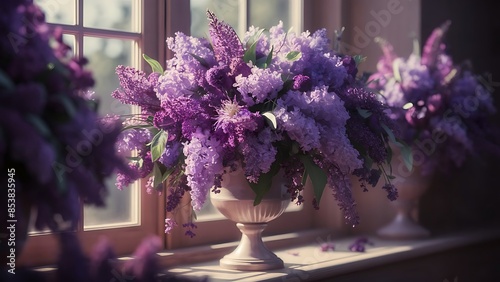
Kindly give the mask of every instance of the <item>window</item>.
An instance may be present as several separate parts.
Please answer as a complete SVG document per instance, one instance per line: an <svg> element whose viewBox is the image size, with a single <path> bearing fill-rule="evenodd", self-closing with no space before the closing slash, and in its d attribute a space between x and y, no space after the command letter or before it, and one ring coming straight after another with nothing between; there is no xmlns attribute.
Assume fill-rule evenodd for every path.
<svg viewBox="0 0 500 282"><path fill-rule="evenodd" d="M131 65L149 72L149 66L140 57L145 54L162 62L171 55L166 48L165 40L167 36L172 36L178 31L197 36L207 36L207 22L205 12L208 8L237 29L238 34L242 35L250 25L268 28L282 20L286 29L292 27L294 32L301 32L303 28L303 20L311 22L311 17L302 17L311 12L311 8L304 5L303 0L193 0L189 1L173 0L160 1L150 0L110 0L106 1L92 0L35 0L46 12L47 22L63 27L65 41L72 46L76 56L86 56L90 61L89 67L93 72L96 81L95 94L101 101L100 110L102 114L124 114L135 110L113 100L109 94L118 87L118 80L115 73L115 67L120 64ZM107 206L105 210L82 206L83 220L77 231L83 247L86 251L90 251L101 236L107 236L119 256L131 254L140 241L149 233L164 237L166 249L176 249L184 247L239 240L240 234L234 223L211 214L210 209L201 215L198 222L197 236L192 239L184 235L182 228L178 228L168 235L164 235L165 201L166 193L161 197L155 195L148 195L140 182L126 191L120 191L115 188L113 179L109 179ZM302 209L286 213L271 223L265 231L265 235L283 233L307 229L319 226L340 226L342 221L336 205L330 197L324 197L322 212L329 213L331 220L327 223L322 222L310 205L306 203ZM28 265L42 265L54 263L57 258L58 243L54 235L43 233L31 235L27 243L21 261ZM186 209L176 215L185 219L189 216L189 207L186 201ZM306 197L312 199L312 194ZM222 235L220 230L226 230Z"/></svg>
<svg viewBox="0 0 500 282"><path fill-rule="evenodd" d="M99 100L99 111L101 115L110 114L121 115L137 111L114 100L110 95L119 85L115 70L117 65L130 65L141 69L144 68L141 55L145 53L155 57L160 57L157 41L162 40L157 36L158 28L155 22L161 22L158 17L162 15L157 1L124 0L111 0L107 1L91 0L36 0L35 2L45 11L47 22L63 27L64 41L71 46L76 56L84 56L90 60L87 67L91 70L96 81L94 96ZM76 231L85 250L90 250L101 236L107 236L118 255L130 254L145 235L158 232L158 224L163 216L159 212L160 197L153 195L147 195L141 187L141 180L124 191L117 190L111 177L107 183L109 195L106 199L106 208L82 207L83 220ZM56 261L58 243L52 234L35 232L28 241L21 261L29 265L49 264ZM148 22L144 21L144 14L148 14Z"/></svg>

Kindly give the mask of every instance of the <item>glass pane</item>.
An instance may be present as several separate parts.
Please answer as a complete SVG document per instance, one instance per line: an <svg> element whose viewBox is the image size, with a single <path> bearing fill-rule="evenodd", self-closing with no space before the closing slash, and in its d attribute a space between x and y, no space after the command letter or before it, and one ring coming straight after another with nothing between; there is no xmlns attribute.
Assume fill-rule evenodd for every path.
<svg viewBox="0 0 500 282"><path fill-rule="evenodd" d="M84 0L84 16L83 23L85 27L89 27L103 29L107 29L127 31L131 31L135 32L138 31L135 24L137 21L136 13L138 4L137 0Z"/></svg>
<svg viewBox="0 0 500 282"><path fill-rule="evenodd" d="M35 0L35 3L40 6L45 13L47 22L53 23L73 25L76 24L76 0Z"/></svg>
<svg viewBox="0 0 500 282"><path fill-rule="evenodd" d="M139 185L135 184L123 190L118 190L115 186L115 178L113 177L107 180L108 195L105 199L105 207L100 208L91 206L85 206L84 211L84 230L87 230L101 228L108 228L112 227L138 225L139 223L139 208L140 202Z"/></svg>
<svg viewBox="0 0 500 282"><path fill-rule="evenodd" d="M76 53L76 43L75 45L76 39L74 35L67 34L63 34L63 42L69 46L70 46L71 49L74 56Z"/></svg>
<svg viewBox="0 0 500 282"><path fill-rule="evenodd" d="M96 81L94 97L99 100L99 111L101 115L110 114L123 115L132 113L130 106L124 105L111 97L111 93L120 86L115 71L116 66L121 65L131 65L133 53L132 53L134 42L130 40L111 39L92 37L84 37L83 47L84 51L84 55L89 61L88 68L93 71L93 76ZM139 212L139 188L137 184L122 191L118 190L115 185L115 178L113 177L107 180L107 184L109 194L106 199L106 208L88 207L84 207L84 229L87 230L92 228L131 225L138 224Z"/></svg>
<svg viewBox="0 0 500 282"><path fill-rule="evenodd" d="M291 27L290 22L290 11L291 5L289 0L275 0L271 1L267 0L248 0L249 6L249 24L258 27L268 29L272 26L277 25L280 20L282 21L284 26L284 30L287 30Z"/></svg>
<svg viewBox="0 0 500 282"><path fill-rule="evenodd" d="M207 19L206 14L207 9L211 11L216 14L219 19L224 21L230 25L238 32L239 28L238 21L239 13L239 9L238 0L190 0L191 16L191 34L192 36L209 38L208 29L208 23Z"/></svg>
<svg viewBox="0 0 500 282"><path fill-rule="evenodd" d="M109 39L93 37L84 37L84 55L89 61L88 68L92 70L94 79L96 80L96 84L94 88L95 96L99 101L99 111L100 115L109 114L123 115L132 113L130 105L124 105L115 99L111 97L111 93L119 87L119 81L114 69L119 65L123 65L130 66L132 62L132 53L134 42L131 40L113 39Z"/></svg>

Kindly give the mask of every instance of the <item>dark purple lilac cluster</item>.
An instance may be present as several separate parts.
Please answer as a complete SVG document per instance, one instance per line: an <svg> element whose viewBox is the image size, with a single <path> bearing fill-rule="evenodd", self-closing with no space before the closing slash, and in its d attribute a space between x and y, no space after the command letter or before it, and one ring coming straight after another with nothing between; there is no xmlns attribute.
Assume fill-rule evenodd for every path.
<svg viewBox="0 0 500 282"><path fill-rule="evenodd" d="M35 227L39 229L48 228L55 231L61 229L55 218L59 216L75 227L80 217L81 203L104 205L103 197L106 191L104 180L117 170L128 171L125 162L116 154L115 145L121 130L120 120L98 117L96 109L96 102L88 99L87 93L94 83L91 73L83 68L87 60L73 58L69 47L62 42L62 34L60 30L51 31L45 21L44 14L32 1L8 0L2 2L2 8L0 12L0 168L5 172L9 169L15 169L15 176L17 221L26 225L27 218L30 208L36 209ZM3 183L7 183L7 174L3 173L0 177ZM2 213L1 218L5 219L7 213Z"/></svg>
<svg viewBox="0 0 500 282"><path fill-rule="evenodd" d="M446 171L455 166L461 166L468 155L474 155L482 148L488 148L490 154L494 152L498 154L499 150L498 144L491 143L493 136L489 119L496 111L487 85L483 85L478 78L472 72L469 65L456 65L446 51L446 47L443 41L445 35L451 23L447 22L435 29L425 43L421 55L420 50L416 50L406 59L397 56L389 42L379 39L383 52L383 56L376 67L378 71L369 78L370 86L381 93L390 108L390 116L398 124L401 137L412 146L413 152L417 156L415 165L421 165L421 172L425 174L431 173L436 170L442 170Z"/></svg>

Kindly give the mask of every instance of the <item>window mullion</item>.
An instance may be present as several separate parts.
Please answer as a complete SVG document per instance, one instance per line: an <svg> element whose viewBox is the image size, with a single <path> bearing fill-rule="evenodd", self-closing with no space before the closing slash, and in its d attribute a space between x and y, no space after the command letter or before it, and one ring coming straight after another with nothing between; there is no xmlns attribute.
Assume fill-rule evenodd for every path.
<svg viewBox="0 0 500 282"><path fill-rule="evenodd" d="M239 10L238 21L238 33L242 36L245 34L248 28L249 24L250 3L250 1L246 0L239 0L239 4L238 6Z"/></svg>

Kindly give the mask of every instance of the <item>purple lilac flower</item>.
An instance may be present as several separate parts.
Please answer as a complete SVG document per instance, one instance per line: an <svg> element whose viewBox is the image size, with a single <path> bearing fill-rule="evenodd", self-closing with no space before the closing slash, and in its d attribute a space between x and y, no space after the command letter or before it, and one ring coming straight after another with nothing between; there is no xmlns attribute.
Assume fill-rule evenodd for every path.
<svg viewBox="0 0 500 282"><path fill-rule="evenodd" d="M231 27L208 12L211 46L207 40L195 38L178 33L166 42L175 55L167 61L167 71L159 77L154 89L161 108L143 119L148 122L153 121L153 126L168 132L168 139L164 153L157 162L163 167L172 167L173 171L167 182L171 189L167 201L167 210L174 212L186 190L190 192L194 211L201 208L210 190L217 192L223 175L232 165L241 163L249 182L257 182L263 173L268 172L277 159L287 175L287 187L298 204L304 202L302 178L305 168L299 156L308 155L328 176L328 182L348 222L356 224L357 216L348 177L355 171L363 167L363 162L355 145L362 147L377 144L375 150L385 148L369 138L381 138L385 134L377 124L382 120L383 110L380 103L374 103L374 97L360 90L349 91L359 87L356 80L357 68L355 60L348 56L340 56L332 50L324 29L313 33L306 32L297 34L284 32L282 22L270 29L269 35L260 32L259 28L250 28L241 43L235 32ZM358 107L367 111L372 110L374 117L363 121L359 128L374 134L361 134L357 144L350 140L346 127L352 114L357 114ZM151 169L147 148L139 151L139 157L144 158L142 167L136 167L143 175ZM244 58L245 48L254 43L256 61L246 63ZM187 223L187 236L194 236L192 223ZM373 177L369 172L361 175L373 183ZM182 149L184 158L175 154ZM261 62L266 59L270 59L263 68ZM170 230L171 225L167 221L166 229ZM348 96L362 96L357 99ZM122 177L124 182L129 179Z"/></svg>
<svg viewBox="0 0 500 282"><path fill-rule="evenodd" d="M491 96L485 88L481 86L466 66L455 66L451 58L445 52L444 37L450 25L449 21L434 30L424 45L421 57L415 52L406 59L398 58L389 43L384 41L382 45L384 56L379 63L378 72L371 77L375 79L382 78L370 84L385 96L387 104L391 107L391 116L398 124L402 135L406 142L412 145L421 138L429 138L439 133L445 140L439 144L432 156L426 156L421 172L427 174L438 168L447 171L450 167L462 165L468 155L476 153L476 149L483 149L477 144L491 144L487 147L490 152L499 152L497 145L485 140L493 139L491 128L487 118L495 112Z"/></svg>
<svg viewBox="0 0 500 282"><path fill-rule="evenodd" d="M21 1L7 0L3 4L0 14L0 69L2 75L2 95L0 95L0 125L3 137L0 145L1 167L13 167L25 176L16 181L16 187L23 187L22 196L30 201L33 209L37 210L35 221L36 228L41 229L48 227L54 231L60 231L61 226L54 219L58 216L70 222L72 227L76 226L80 218L80 201L90 204L102 205L105 192L104 180L117 170L126 175L129 171L118 155L114 148L120 129L116 121L100 118L95 109L95 102L85 95L94 84L93 76L84 66L87 62L85 58L74 58L69 47L62 42L62 34L60 29L52 30L47 26L43 12L31 1Z"/></svg>
<svg viewBox="0 0 500 282"><path fill-rule="evenodd" d="M192 222L190 222L182 225L184 226L182 227L186 228L185 235L190 237L191 238L195 237L196 235L193 230L197 228L197 225Z"/></svg>
<svg viewBox="0 0 500 282"><path fill-rule="evenodd" d="M165 221L165 233L168 234L178 225L174 219L170 218L166 218Z"/></svg>
<svg viewBox="0 0 500 282"><path fill-rule="evenodd" d="M76 235L72 232L63 232L59 234L59 238L61 246L61 253L59 257L57 272L57 281L67 281L84 282L91 281L89 270L89 260L84 254L81 248Z"/></svg>
<svg viewBox="0 0 500 282"><path fill-rule="evenodd" d="M239 75L236 78L234 86L241 95L241 100L249 106L262 103L267 100L271 100L276 98L278 93L283 88L283 82L280 73L272 71L269 69L264 69L253 67L251 70L251 74L247 76Z"/></svg>
<svg viewBox="0 0 500 282"><path fill-rule="evenodd" d="M258 181L260 174L268 172L276 158L277 150L273 145L273 143L276 139L275 133L272 132L270 128L266 128L256 136L248 135L241 145L241 151L243 155L245 174L248 180L255 183Z"/></svg>
<svg viewBox="0 0 500 282"><path fill-rule="evenodd" d="M156 252L160 251L162 244L160 238L155 236L151 236L143 240L140 244L135 251L133 255L134 258L125 262L123 266L123 274L127 277L132 277L134 281L141 282L156 281L157 277L160 267L157 256Z"/></svg>
<svg viewBox="0 0 500 282"><path fill-rule="evenodd" d="M206 73L206 80L208 83L210 85L222 92L225 92L232 87L232 80L230 76L229 75L230 70L228 66L223 65L221 66L215 66L209 69Z"/></svg>
<svg viewBox="0 0 500 282"><path fill-rule="evenodd" d="M277 103L276 107L273 112L277 119L278 123L278 127L283 129L292 140L298 143L303 151L309 151L320 147L320 135L319 130L315 121L313 118L307 116L296 107L290 110L286 104L280 99Z"/></svg>
<svg viewBox="0 0 500 282"><path fill-rule="evenodd" d="M223 103L221 108L217 109L218 116L215 125L215 130L223 132L218 136L223 136L224 143L223 146L233 147L234 148L244 140L248 132L255 131L258 127L259 121L262 119L259 114L250 112L248 108L238 105L236 101L225 100Z"/></svg>
<svg viewBox="0 0 500 282"><path fill-rule="evenodd" d="M218 62L230 67L234 76L239 75L235 71L242 72L241 67L246 65L243 61L244 50L240 40L233 28L226 23L218 19L214 14L207 10L207 14L209 21L209 28L210 38L211 38L215 56Z"/></svg>
<svg viewBox="0 0 500 282"><path fill-rule="evenodd" d="M115 69L118 76L122 89L115 90L112 94L113 97L119 100L123 103L131 105L140 105L142 109L148 112L154 112L158 110L160 105L159 101L154 90L154 87L158 80L159 74L153 73L148 76L142 71L133 68L120 65Z"/></svg>
<svg viewBox="0 0 500 282"><path fill-rule="evenodd" d="M353 226L359 224L359 216L356 210L356 204L352 194L352 189L349 180L341 171L332 164L326 163L319 165L324 169L328 176L328 186L332 189L332 193L337 202L340 209L343 213L345 221Z"/></svg>
<svg viewBox="0 0 500 282"><path fill-rule="evenodd" d="M124 131L120 134L119 140L117 143L117 150L121 153L126 153L138 149L142 150L145 146L145 144L149 143L152 137L150 131L146 129L137 128Z"/></svg>
<svg viewBox="0 0 500 282"><path fill-rule="evenodd" d="M320 248L322 252L333 251L335 250L335 245L331 242L325 242L320 245Z"/></svg>
<svg viewBox="0 0 500 282"><path fill-rule="evenodd" d="M293 86L293 90L295 90L303 92L311 90L312 84L310 77L306 76L307 75L298 74L293 77L293 82L294 80Z"/></svg>
<svg viewBox="0 0 500 282"><path fill-rule="evenodd" d="M169 168L174 166L177 162L179 158L181 151L181 143L174 141L170 142L169 141L166 145L165 150L161 156L160 155L159 162L162 163L165 167Z"/></svg>
<svg viewBox="0 0 500 282"><path fill-rule="evenodd" d="M113 274L113 267L114 269L113 261L116 260L116 256L111 246L109 241L105 238L101 238L93 248L90 258L90 274L92 278L92 281L99 282L107 282L114 279Z"/></svg>
<svg viewBox="0 0 500 282"><path fill-rule="evenodd" d="M195 58L202 58L205 63L210 67L216 65L216 59L208 41L202 38L197 38L186 35L181 32L176 32L174 37L167 38L167 46L174 54L174 58L167 60L167 69L170 70L164 73L167 75L173 70L189 74L195 74L199 70L204 68L205 72L207 68L198 60ZM201 73L197 75L201 77Z"/></svg>
<svg viewBox="0 0 500 282"><path fill-rule="evenodd" d="M200 210L205 202L210 188L214 185L215 179L215 175L221 174L223 170L221 154L221 144L216 140L209 137L208 133L203 133L199 131L192 135L192 140L184 145L183 152L186 157L185 162L185 173L187 177L187 183L191 188L190 192L192 201L193 210Z"/></svg>

